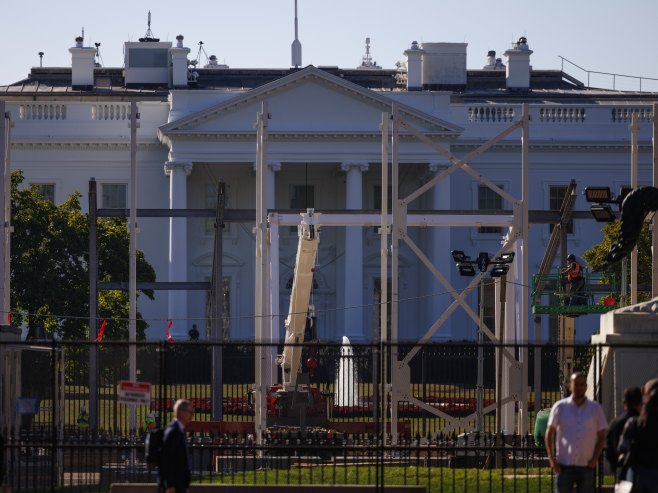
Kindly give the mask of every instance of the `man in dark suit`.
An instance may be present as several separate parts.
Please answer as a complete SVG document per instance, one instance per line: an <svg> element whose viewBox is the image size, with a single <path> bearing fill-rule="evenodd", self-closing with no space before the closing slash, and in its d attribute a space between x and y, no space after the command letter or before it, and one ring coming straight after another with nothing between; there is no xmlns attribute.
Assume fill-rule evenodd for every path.
<svg viewBox="0 0 658 493"><path fill-rule="evenodd" d="M191 402L180 398L174 405L175 419L165 428L163 441L162 458L159 470L160 489L166 493L185 493L191 481L190 463L185 436L185 427L193 420L194 408Z"/></svg>
<svg viewBox="0 0 658 493"><path fill-rule="evenodd" d="M617 469L618 465L617 463L619 454L618 449L619 440L626 422L630 417L639 416L642 404L642 392L640 388L635 387L625 389L622 401L624 413L613 420L610 424L606 437L606 458L610 465L613 472Z"/></svg>

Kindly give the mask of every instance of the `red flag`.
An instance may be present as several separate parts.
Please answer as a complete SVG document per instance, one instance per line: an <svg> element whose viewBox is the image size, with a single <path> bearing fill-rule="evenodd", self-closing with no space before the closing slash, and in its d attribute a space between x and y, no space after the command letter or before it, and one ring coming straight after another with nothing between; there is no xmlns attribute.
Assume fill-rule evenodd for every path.
<svg viewBox="0 0 658 493"><path fill-rule="evenodd" d="M104 336L105 329L106 325L106 321L105 318L102 322L102 323L97 336L95 340L95 342L99 342L103 340Z"/></svg>
<svg viewBox="0 0 658 493"><path fill-rule="evenodd" d="M171 334L172 320L168 320L167 329L165 335L168 342L172 343L175 341L174 340Z"/></svg>
<svg viewBox="0 0 658 493"><path fill-rule="evenodd" d="M8 312L7 317L8 325L11 325L11 312Z"/></svg>

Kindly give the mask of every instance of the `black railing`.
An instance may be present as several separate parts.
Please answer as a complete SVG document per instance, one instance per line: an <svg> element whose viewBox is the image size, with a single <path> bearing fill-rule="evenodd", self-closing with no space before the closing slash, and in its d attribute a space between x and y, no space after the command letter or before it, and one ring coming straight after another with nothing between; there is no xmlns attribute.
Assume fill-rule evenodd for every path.
<svg viewBox="0 0 658 493"><path fill-rule="evenodd" d="M49 341L41 346L4 343L3 353L20 352L20 358L11 358L21 369L3 377L7 383L14 379L15 396L3 387L3 409L15 409L13 415L2 417L0 475L13 491L106 491L112 482L154 482L157 474L145 465L144 440L147 429L171 421L173 404L177 398L188 398L195 404L195 431L188 434L194 482L249 484L396 484L425 485L429 491L463 491L462 484L469 491L552 491L554 485L543 446L536 445L533 437L496 434L496 345L485 344L480 360L476 343L426 344L411 361L409 396L426 404L420 405L411 399L398 402L398 438L383 429L383 418L390 422L390 402L383 407L375 400L381 376L374 373L374 357L390 358L391 346L354 345L347 356L337 344L311 344L304 349L303 371L309 372L308 380L327 400L324 426L269 427L261 443L254 443L254 407L249 395L254 385L254 343L223 344L223 426L212 423L211 360L212 345L202 343L137 343L138 380L152 383L151 404L136 407L136 429L130 429L128 406L119 403L119 382L128 378L128 345L124 343L97 344ZM535 432L534 356L541 354L541 408L550 407L563 393L558 355L566 354L561 346L530 346L528 350L528 433ZM577 345L573 349L573 369L590 372L599 399L605 346ZM98 351L97 395L89 396L89 351ZM479 407L483 408L482 431L474 434L474 415ZM483 390L478 393L477 368L480 363L484 368ZM89 418L90 399L96 399L98 416ZM395 347L400 359L412 348L408 344ZM600 468L599 484L613 479ZM516 356L524 347L506 346L507 351ZM511 408L516 415L522 406L519 402ZM271 403L267 411L273 415L278 411ZM317 360L311 366L309 353Z"/></svg>

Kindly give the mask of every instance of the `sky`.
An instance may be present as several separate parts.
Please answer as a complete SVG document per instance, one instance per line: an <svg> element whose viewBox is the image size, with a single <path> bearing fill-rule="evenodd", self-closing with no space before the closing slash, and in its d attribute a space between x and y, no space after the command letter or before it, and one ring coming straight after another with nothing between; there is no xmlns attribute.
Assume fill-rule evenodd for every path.
<svg viewBox="0 0 658 493"><path fill-rule="evenodd" d="M467 42L467 68L481 68L485 63L487 51L494 50L501 56L520 36L525 36L533 53L531 63L535 69L561 69L560 54L586 70L654 78L658 79L658 30L654 27L658 14L658 3L654 0L553 0L549 2L534 0L451 0L298 0L299 38L302 44L302 65L357 67L365 50L365 37L371 38L371 53L375 61L384 68L394 68L412 42ZM191 49L190 58L196 58L200 40L208 55L214 55L232 68L284 68L290 66L290 45L294 37L294 0L196 0L184 2L180 0L91 2L87 0L2 0L0 10L3 44L0 54L0 84L9 84L24 79L32 66L39 66L38 52L44 51L43 66L71 66L69 50L84 27L86 47L99 42L103 66L120 67L123 63L123 42L137 40L146 33L148 10L152 13L151 32L163 41L174 41L178 33L185 36L184 44ZM613 77L590 75L590 85L611 86ZM565 71L586 83L587 74L578 68L565 63ZM617 78L617 88L638 89L638 81Z"/></svg>

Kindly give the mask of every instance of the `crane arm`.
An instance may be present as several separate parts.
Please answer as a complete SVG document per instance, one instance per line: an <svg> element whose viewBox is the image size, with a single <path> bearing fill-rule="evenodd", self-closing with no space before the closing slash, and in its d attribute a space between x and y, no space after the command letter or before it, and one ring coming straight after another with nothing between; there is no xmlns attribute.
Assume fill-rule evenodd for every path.
<svg viewBox="0 0 658 493"><path fill-rule="evenodd" d="M313 285L313 276L319 241L319 214L314 213L314 209L308 209L306 213L301 213L302 219L298 229L298 247L293 278L293 282L288 316L285 322L286 333L283 354L279 356L278 363L282 368L284 389L292 389L296 386L298 374L300 370L302 353L302 347L298 345L304 342L304 335L309 307L311 290Z"/></svg>

